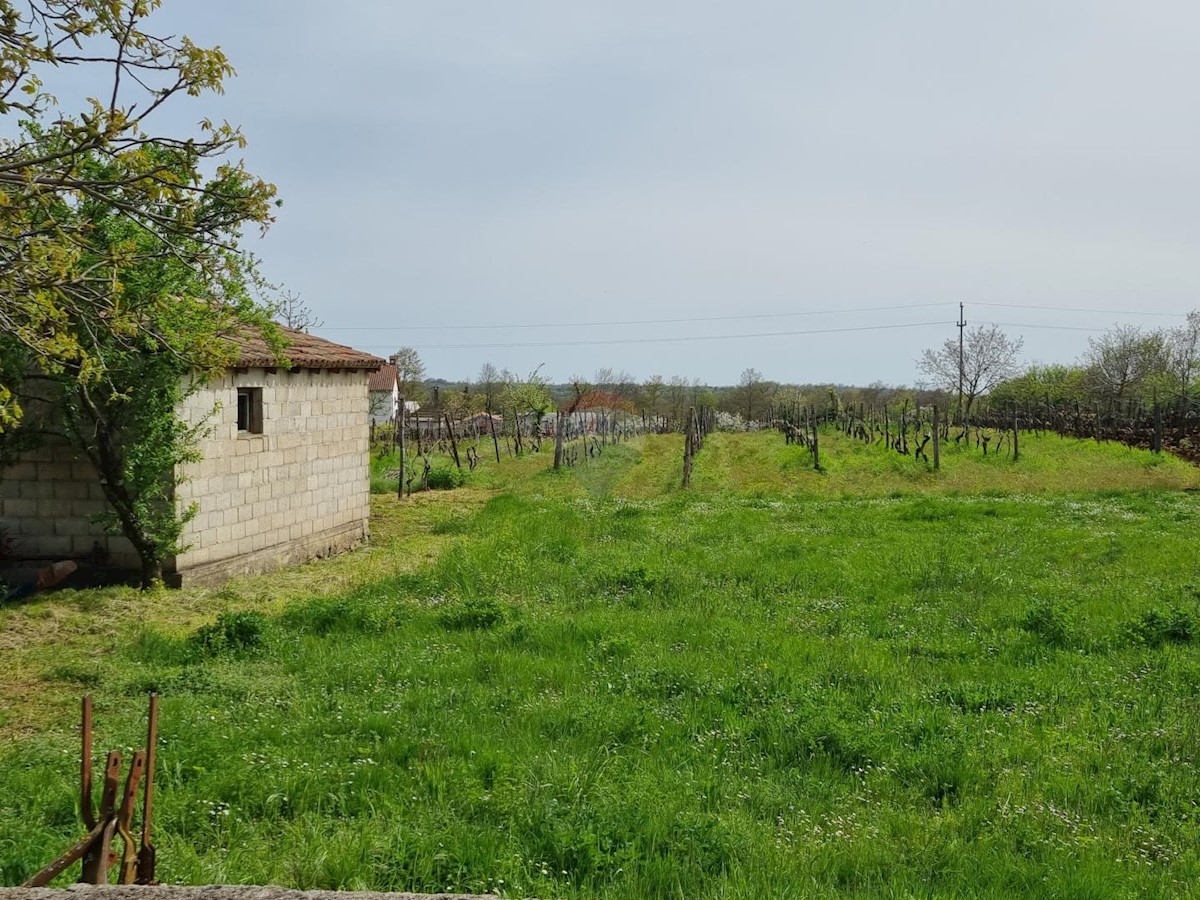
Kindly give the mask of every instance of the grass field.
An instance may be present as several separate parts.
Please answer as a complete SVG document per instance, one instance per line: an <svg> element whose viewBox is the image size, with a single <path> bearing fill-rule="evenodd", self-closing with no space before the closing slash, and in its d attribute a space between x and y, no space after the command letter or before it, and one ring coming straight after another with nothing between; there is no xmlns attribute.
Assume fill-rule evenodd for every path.
<svg viewBox="0 0 1200 900"><path fill-rule="evenodd" d="M0 885L19 882L76 838L74 702L86 690L96 695L99 746L141 747L145 690L163 692L158 851L164 881L270 883L299 887L498 891L514 897L1187 896L1200 874L1200 641L1193 636L1200 611L1200 469L1116 446L1028 436L1019 462L948 450L941 471L831 433L822 437L823 473L775 434L713 435L697 459L693 491L679 491L680 436L644 437L565 473L547 471L547 453L479 470L461 487L403 501L377 496L374 547L277 576L234 581L221 590L142 595L121 590L57 594L0 614ZM201 632L220 612L259 612Z"/></svg>

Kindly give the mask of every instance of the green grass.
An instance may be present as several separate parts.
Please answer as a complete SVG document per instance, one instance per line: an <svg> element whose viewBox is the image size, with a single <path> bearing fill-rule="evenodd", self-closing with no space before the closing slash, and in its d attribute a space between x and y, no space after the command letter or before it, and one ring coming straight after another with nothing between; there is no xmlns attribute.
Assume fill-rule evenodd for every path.
<svg viewBox="0 0 1200 900"><path fill-rule="evenodd" d="M935 472L930 464L831 432L823 432L820 441L821 472L813 471L811 453L797 445L788 445L773 435L751 436L719 433L712 435L696 458L692 487L697 492L730 491L764 496L795 493L837 497L854 497L903 493L1028 493L1157 488L1171 489L1200 488L1200 469L1169 455L1159 456L1113 443L1098 444L1082 440L1022 435L1020 461L1013 462L1009 453L983 455L979 449L951 444L943 447L940 471ZM653 497L675 490L681 477L680 438L674 434L646 437L643 463L630 471L617 491L627 497Z"/></svg>
<svg viewBox="0 0 1200 900"><path fill-rule="evenodd" d="M68 593L0 614L0 638L24 637L0 665L1 698L43 691L59 700L0 708L0 883L18 883L75 837L73 713L65 698L95 693L100 748L141 746L143 691L163 692L158 844L164 881L274 883L297 887L499 891L515 897L1186 896L1200 873L1200 652L1191 627L1200 616L1199 498L1194 468L1122 448L1029 437L1020 463L949 452L937 476L912 460L823 434L823 473L774 434L713 436L697 458L694 490L678 490L680 437L656 436L615 447L569 471L551 473L545 453L479 470L469 487L404 502L379 496L376 548L300 569L279 589L268 578L235 582L223 591L141 598L126 592ZM222 610L267 613L261 644L191 637Z"/></svg>
<svg viewBox="0 0 1200 900"><path fill-rule="evenodd" d="M455 465L450 455L430 454L429 490L451 489L463 486L471 480L472 474L465 460L466 448L470 444L464 443L461 448L460 466ZM375 494L398 494L398 479L395 473L401 468L399 451L384 452L376 448L372 453L370 463L370 493ZM421 473L423 465L420 459L408 456L405 463L406 476L406 491L421 492ZM411 477L411 485L407 481Z"/></svg>

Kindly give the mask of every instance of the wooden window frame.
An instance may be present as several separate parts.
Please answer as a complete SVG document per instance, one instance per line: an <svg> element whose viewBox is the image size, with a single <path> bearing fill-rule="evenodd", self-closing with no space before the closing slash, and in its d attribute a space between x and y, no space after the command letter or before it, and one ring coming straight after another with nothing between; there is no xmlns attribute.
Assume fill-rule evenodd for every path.
<svg viewBox="0 0 1200 900"><path fill-rule="evenodd" d="M259 435L263 433L263 400L261 387L238 387L237 392L238 435Z"/></svg>

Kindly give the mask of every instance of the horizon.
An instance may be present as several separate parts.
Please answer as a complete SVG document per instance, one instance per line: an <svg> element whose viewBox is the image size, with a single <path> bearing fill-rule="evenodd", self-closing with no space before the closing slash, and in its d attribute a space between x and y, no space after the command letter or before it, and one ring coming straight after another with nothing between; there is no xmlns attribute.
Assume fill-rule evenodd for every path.
<svg viewBox="0 0 1200 900"><path fill-rule="evenodd" d="M881 387L887 389L937 392L943 389L928 385L925 379L917 376L906 381L889 381L882 379L867 381L837 381L829 379L791 380L770 377L765 373L759 372L765 382L788 387L827 387L851 389ZM653 377L682 377L689 380L699 379L700 386L711 388L737 388L737 378L727 381L706 380L690 373L658 371L642 376L605 364L601 358L596 371L602 368L615 369L614 374L630 376L632 383L643 384ZM1033 359L1023 352L1017 355L1019 368L1024 372L1036 367L1050 367L1081 368L1087 365L1081 354L1087 349L1086 343L1078 355L1071 359ZM529 372L538 371L550 387L568 386L575 380L591 382L593 371L576 371L563 377L541 373L545 364L540 362L526 371L507 369L510 374L519 378ZM1183 323L1188 313L1174 314L1150 314L1162 324L1150 325L1115 320L1110 328L1132 324L1145 332L1166 331ZM480 357L475 371L463 377L448 377L442 373L430 375L427 363L424 381L460 385L476 384L479 372L479 367L493 360L485 355ZM1045 326L1073 332L1086 332L1089 337L1101 336L1110 329L1063 326ZM412 348L421 353L421 348L410 344L402 344L376 354L386 359L401 348ZM1137 316L1130 311L1106 310L1092 312L1115 315ZM968 331L976 324L1004 324L991 322L973 323L966 320L964 315L964 326ZM1008 333L1010 337L1023 337L1019 330ZM913 372L919 376L919 369L914 359ZM312 332L336 330L317 327ZM355 346L361 350L370 350L368 346ZM742 371L756 367L748 364ZM861 330L869 331L874 329L868 327ZM957 323L951 324L957 331Z"/></svg>

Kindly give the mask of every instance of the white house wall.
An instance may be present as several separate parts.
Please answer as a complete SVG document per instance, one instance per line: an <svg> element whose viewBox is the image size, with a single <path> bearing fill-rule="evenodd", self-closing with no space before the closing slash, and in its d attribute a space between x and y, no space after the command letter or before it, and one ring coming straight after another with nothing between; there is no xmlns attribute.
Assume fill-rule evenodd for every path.
<svg viewBox="0 0 1200 900"><path fill-rule="evenodd" d="M367 538L369 510L369 447L367 374L362 371L302 370L295 372L254 369L239 373L231 372L187 398L181 411L182 419L196 424L207 417L213 432L201 442L203 461L182 467L175 498L182 509L195 502L199 511L189 523L181 541L191 548L175 560L175 569L185 583L219 579L244 572L264 570L345 549ZM240 386L262 388L263 428L261 435L237 432L237 390Z"/></svg>
<svg viewBox="0 0 1200 900"><path fill-rule="evenodd" d="M398 388L391 391L370 391L370 424L374 425L394 421L399 408L399 399Z"/></svg>

